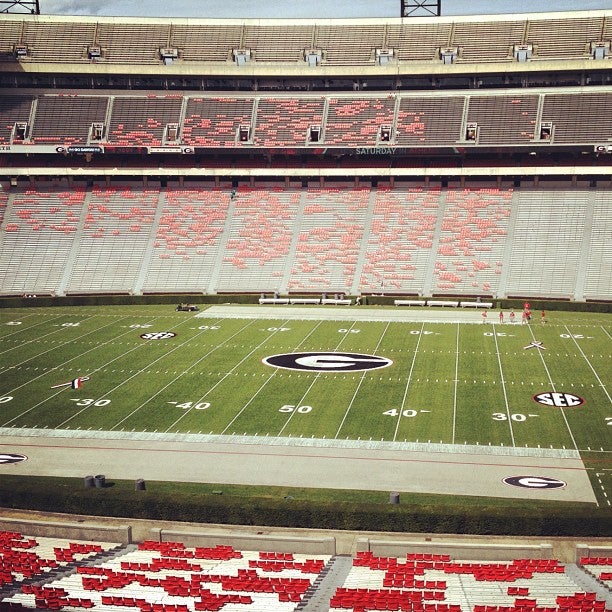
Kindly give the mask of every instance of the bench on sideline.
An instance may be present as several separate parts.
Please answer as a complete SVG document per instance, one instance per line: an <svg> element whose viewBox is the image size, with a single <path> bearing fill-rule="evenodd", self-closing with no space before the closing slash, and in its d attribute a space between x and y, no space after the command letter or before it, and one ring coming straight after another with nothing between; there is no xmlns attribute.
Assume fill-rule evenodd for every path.
<svg viewBox="0 0 612 612"><path fill-rule="evenodd" d="M317 305L321 304L326 305L351 305L351 299L327 298L322 299L318 298L282 298L259 298L259 304L280 304L285 305L290 304L313 305Z"/></svg>
<svg viewBox="0 0 612 612"><path fill-rule="evenodd" d="M395 306L418 306L447 307L457 307L490 308L494 307L492 302L482 302L472 301L474 302L462 301L430 300L406 299L396 299L394 302Z"/></svg>

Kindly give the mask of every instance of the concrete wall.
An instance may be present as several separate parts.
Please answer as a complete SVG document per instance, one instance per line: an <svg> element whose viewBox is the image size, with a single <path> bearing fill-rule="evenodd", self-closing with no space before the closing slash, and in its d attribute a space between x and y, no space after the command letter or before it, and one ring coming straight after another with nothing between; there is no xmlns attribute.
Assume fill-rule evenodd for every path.
<svg viewBox="0 0 612 612"><path fill-rule="evenodd" d="M0 518L0 530L17 532L31 536L49 537L73 540L107 542L127 545L132 543L131 526L127 525L108 526L91 523L57 522L41 521L21 519Z"/></svg>
<svg viewBox="0 0 612 612"><path fill-rule="evenodd" d="M531 545L527 544L519 544L515 545L507 544L451 543L399 541L366 539L358 539L357 544L357 551L371 551L375 556L404 557L407 552L418 553L447 554L454 560L509 561L513 559L546 559L553 558L553 546L548 544Z"/></svg>
<svg viewBox="0 0 612 612"><path fill-rule="evenodd" d="M580 558L585 557L612 557L612 546L596 546L585 544L576 544L576 562L578 562Z"/></svg>
<svg viewBox="0 0 612 612"><path fill-rule="evenodd" d="M151 540L162 542L170 541L182 543L189 547L213 547L217 545L230 545L238 550L257 551L267 551L321 555L336 555L336 539L332 537L310 537L268 535L230 534L224 535L202 532L193 532L157 529L151 529Z"/></svg>

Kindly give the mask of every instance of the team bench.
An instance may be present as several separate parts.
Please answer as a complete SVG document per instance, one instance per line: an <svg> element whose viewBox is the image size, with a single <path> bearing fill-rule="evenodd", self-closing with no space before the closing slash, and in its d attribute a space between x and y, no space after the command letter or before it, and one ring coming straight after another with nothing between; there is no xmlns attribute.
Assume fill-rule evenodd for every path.
<svg viewBox="0 0 612 612"><path fill-rule="evenodd" d="M289 298L259 298L259 304L289 304Z"/></svg>
<svg viewBox="0 0 612 612"><path fill-rule="evenodd" d="M423 306L427 305L425 300L402 299L397 299L393 301L396 306Z"/></svg>
<svg viewBox="0 0 612 612"><path fill-rule="evenodd" d="M456 307L460 306L458 301L428 300L427 303L428 306L450 307Z"/></svg>
<svg viewBox="0 0 612 612"><path fill-rule="evenodd" d="M292 304L320 304L320 298L289 298L289 303Z"/></svg>
<svg viewBox="0 0 612 612"><path fill-rule="evenodd" d="M493 303L489 302L471 302L463 301L459 303L462 308L468 307L477 308L493 308Z"/></svg>

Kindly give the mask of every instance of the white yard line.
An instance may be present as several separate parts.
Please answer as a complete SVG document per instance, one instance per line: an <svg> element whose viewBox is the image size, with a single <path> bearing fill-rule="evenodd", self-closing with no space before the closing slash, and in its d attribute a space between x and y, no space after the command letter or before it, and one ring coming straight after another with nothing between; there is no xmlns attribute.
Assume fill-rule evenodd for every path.
<svg viewBox="0 0 612 612"><path fill-rule="evenodd" d="M497 337L497 333L495 328L495 324L493 324L493 337L495 341L495 346L498 363L499 368L504 400L509 428L512 442L512 446L516 446L512 423L507 394L504 375L501 361L501 357L499 349Z"/></svg>
<svg viewBox="0 0 612 612"><path fill-rule="evenodd" d="M453 406L452 433L452 444L455 444L456 434L457 401L458 375L459 353L459 323L457 323L456 335L455 358L455 370L454 383Z"/></svg>
<svg viewBox="0 0 612 612"><path fill-rule="evenodd" d="M250 405L252 401L256 398L263 389L276 375L278 371L278 368L276 368L259 388L251 397L247 403L243 406L229 423L225 427L221 433L223 435L236 420ZM302 339L298 345L298 347L306 341L306 339L310 337L321 323L321 321L307 333L305 338ZM276 334L281 330L277 329L264 340L257 348L264 345L270 338ZM287 320L280 326L283 327L287 324ZM292 352L296 352L295 348ZM245 358L250 355L250 352Z"/></svg>
<svg viewBox="0 0 612 612"><path fill-rule="evenodd" d="M367 374L365 370L362 374L358 384L352 397L348 405L344 415L334 437L337 439L355 400L362 384ZM374 354L377 354L379 348L382 341L388 329L390 322L387 323L374 350Z"/></svg>
<svg viewBox="0 0 612 612"><path fill-rule="evenodd" d="M48 333L31 340L18 344L14 347L1 352L0 355L3 355L13 350L20 349L29 344L39 342L47 337L69 329L68 327L59 326L59 328ZM16 367L18 367L34 359L37 359L41 356L57 349L76 340L72 339L57 346L52 347L45 351L39 353L17 364L14 364L5 368L4 370L0 370L0 374ZM79 338L85 337L91 333L95 333L99 330L96 329L81 336Z"/></svg>
<svg viewBox="0 0 612 612"><path fill-rule="evenodd" d="M564 411L561 407L559 410L565 423L566 427L575 449L578 450L578 446L572 432L568 421ZM545 361L541 350L536 349L538 352L551 386L551 391L555 392L555 385L553 381ZM536 339L534 334L532 325L528 325L529 330L533 340L535 341Z"/></svg>
<svg viewBox="0 0 612 612"><path fill-rule="evenodd" d="M37 376L33 377L26 382L5 393L10 394L24 387L34 381L45 376L54 371L63 369L68 364L76 360L81 359L87 354L115 341L119 338L134 330L130 330L103 343L97 345L75 356L59 365L48 370ZM60 388L59 390L18 415L2 424L3 427L14 421L55 397L61 393L63 389ZM87 372L91 374L107 366L103 365L95 370ZM83 338L90 334L103 328L98 329L78 337ZM110 322L109 327L117 322Z"/></svg>
<svg viewBox="0 0 612 612"><path fill-rule="evenodd" d="M421 326L421 327L416 346L415 345L414 353L404 391L396 425L393 438L393 441L396 441L397 435L402 417L408 391L412 376L421 339L423 335L423 331L425 323L424 321Z"/></svg>
<svg viewBox="0 0 612 612"><path fill-rule="evenodd" d="M204 355L187 369L179 374L163 387L119 421L111 428L113 430L130 417L137 412L169 386L185 374L193 367L199 363L211 353L218 349L219 345ZM103 396L105 397L143 372L159 361L164 359L175 351L180 349L186 344L190 343L204 333L207 330L201 330L200 332L162 355L142 368L133 375L123 381Z"/></svg>
<svg viewBox="0 0 612 612"><path fill-rule="evenodd" d="M289 414L285 423L277 435L280 436L287 426L296 412L297 412L297 407L301 406L311 389L320 377L320 373L317 373L308 388L302 396L302 397L296 405L296 410L294 410ZM338 350L343 341L345 340L349 332L345 333L337 344L334 350ZM355 320L348 329L350 333L356 322Z"/></svg>
<svg viewBox="0 0 612 612"><path fill-rule="evenodd" d="M607 397L609 402L612 404L612 399L605 385L599 376L578 342L567 326L565 328L583 357L595 376L599 384L603 390Z"/></svg>
<svg viewBox="0 0 612 612"><path fill-rule="evenodd" d="M1 337L0 338L0 343L10 338L15 335L25 333L23 332L29 331L41 325L47 325L53 323L51 322L65 315L59 315L54 317L49 321L44 320L31 326L22 327L16 326L16 330ZM0 350L0 355L3 355L13 350L21 348L27 344L38 341L61 330L61 327L60 330L54 330L42 336L22 342L11 348L1 351ZM9 323L5 321L4 325L9 325ZM35 316L33 313L28 316Z"/></svg>

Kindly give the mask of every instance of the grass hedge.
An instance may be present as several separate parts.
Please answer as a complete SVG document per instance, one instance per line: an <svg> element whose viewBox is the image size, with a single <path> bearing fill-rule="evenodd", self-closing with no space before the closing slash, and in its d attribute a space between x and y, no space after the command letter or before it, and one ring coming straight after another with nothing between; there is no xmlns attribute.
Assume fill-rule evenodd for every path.
<svg viewBox="0 0 612 612"><path fill-rule="evenodd" d="M179 483L147 482L145 491L136 490L133 481L107 482L105 488L85 488L83 480L74 478L11 476L0 476L0 496L2 507L98 516L237 525L252 525L339 530L541 536L612 537L612 517L609 510L584 504L462 497L441 504L441 496L431 495L401 494L400 504L390 504L387 493L360 491L340 491Z"/></svg>

